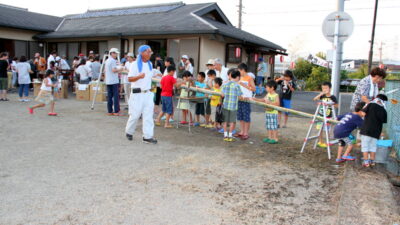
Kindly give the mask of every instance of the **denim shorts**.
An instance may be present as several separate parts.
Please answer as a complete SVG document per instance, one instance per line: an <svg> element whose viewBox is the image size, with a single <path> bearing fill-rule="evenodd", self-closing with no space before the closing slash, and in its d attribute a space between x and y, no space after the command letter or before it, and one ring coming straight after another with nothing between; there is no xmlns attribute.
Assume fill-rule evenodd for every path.
<svg viewBox="0 0 400 225"><path fill-rule="evenodd" d="M280 103L281 105L281 107L289 109L291 109L291 100L289 99L281 99ZM284 113L287 115L289 115L289 113L287 112Z"/></svg>
<svg viewBox="0 0 400 225"><path fill-rule="evenodd" d="M172 97L166 96L161 96L162 106L162 112L171 115L173 114L173 102Z"/></svg>
<svg viewBox="0 0 400 225"><path fill-rule="evenodd" d="M237 120L247 122L251 122L250 113L251 115L251 107L250 103L246 102L243 102L239 101L238 106L237 116Z"/></svg>

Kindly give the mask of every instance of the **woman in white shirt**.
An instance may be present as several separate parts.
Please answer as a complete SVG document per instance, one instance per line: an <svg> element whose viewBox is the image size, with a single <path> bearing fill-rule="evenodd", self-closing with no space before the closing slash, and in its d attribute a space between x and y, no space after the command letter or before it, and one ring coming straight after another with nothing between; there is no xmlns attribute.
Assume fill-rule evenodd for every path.
<svg viewBox="0 0 400 225"><path fill-rule="evenodd" d="M91 69L86 66L86 61L85 59L81 59L81 61L75 71L75 73L80 75L80 79L79 82L81 84L89 84L90 81L89 77L91 73Z"/></svg>
<svg viewBox="0 0 400 225"><path fill-rule="evenodd" d="M19 61L16 65L16 70L18 74L19 92L19 97L20 97L19 101L24 102L30 101L28 99L29 92L29 88L31 81L30 77L30 73L33 73L30 65L27 61L26 57L25 56L21 56Z"/></svg>

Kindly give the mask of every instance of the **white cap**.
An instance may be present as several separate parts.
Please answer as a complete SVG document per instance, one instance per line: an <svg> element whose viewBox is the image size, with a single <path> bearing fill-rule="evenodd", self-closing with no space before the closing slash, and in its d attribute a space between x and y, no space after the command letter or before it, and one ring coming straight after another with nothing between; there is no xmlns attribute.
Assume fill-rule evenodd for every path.
<svg viewBox="0 0 400 225"><path fill-rule="evenodd" d="M186 55L182 55L182 57L180 58L184 59L188 59L190 58Z"/></svg>
<svg viewBox="0 0 400 225"><path fill-rule="evenodd" d="M214 65L214 60L213 59L209 59L207 63L205 64L208 65Z"/></svg>
<svg viewBox="0 0 400 225"><path fill-rule="evenodd" d="M61 60L62 59L58 56L54 59L57 61Z"/></svg>
<svg viewBox="0 0 400 225"><path fill-rule="evenodd" d="M89 51L89 54L93 54L95 52L93 51Z"/></svg>
<svg viewBox="0 0 400 225"><path fill-rule="evenodd" d="M127 56L130 57L134 58L135 57L133 53L128 53Z"/></svg>
<svg viewBox="0 0 400 225"><path fill-rule="evenodd" d="M112 52L119 54L120 53L117 48L111 48L109 52L110 53L114 53Z"/></svg>

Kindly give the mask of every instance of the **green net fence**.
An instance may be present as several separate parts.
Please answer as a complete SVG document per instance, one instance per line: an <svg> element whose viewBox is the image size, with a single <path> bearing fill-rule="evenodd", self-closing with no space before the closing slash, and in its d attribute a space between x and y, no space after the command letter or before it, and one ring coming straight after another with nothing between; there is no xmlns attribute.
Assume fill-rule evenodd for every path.
<svg viewBox="0 0 400 225"><path fill-rule="evenodd" d="M386 125L386 132L390 139L393 140L393 146L396 151L397 155L397 159L400 159L400 80L388 80L386 83L385 89L385 93L387 93L387 97L389 98L389 102L387 104L388 123ZM399 101L399 103L395 104L390 103L390 99L393 99Z"/></svg>

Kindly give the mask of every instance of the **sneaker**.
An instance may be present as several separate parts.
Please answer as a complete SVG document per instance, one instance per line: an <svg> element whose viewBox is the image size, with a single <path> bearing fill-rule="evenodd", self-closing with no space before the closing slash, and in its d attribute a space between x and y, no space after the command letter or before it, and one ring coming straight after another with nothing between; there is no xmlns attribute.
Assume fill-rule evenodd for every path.
<svg viewBox="0 0 400 225"><path fill-rule="evenodd" d="M126 134L126 138L130 141L134 140L133 139L133 135L129 134Z"/></svg>
<svg viewBox="0 0 400 225"><path fill-rule="evenodd" d="M232 135L236 134L237 132L238 131L234 130L232 131Z"/></svg>
<svg viewBox="0 0 400 225"><path fill-rule="evenodd" d="M271 144L278 144L278 141L277 140L273 140L273 139L268 142Z"/></svg>
<svg viewBox="0 0 400 225"><path fill-rule="evenodd" d="M34 110L30 107L28 107L29 114L34 114Z"/></svg>
<svg viewBox="0 0 400 225"><path fill-rule="evenodd" d="M227 142L231 141L230 140L229 137L224 137L224 139L223 140Z"/></svg>
<svg viewBox="0 0 400 225"><path fill-rule="evenodd" d="M349 155L347 156L342 156L342 159L346 161L353 161L357 158Z"/></svg>
<svg viewBox="0 0 400 225"><path fill-rule="evenodd" d="M25 102L30 102L32 100L26 99L22 100Z"/></svg>
<svg viewBox="0 0 400 225"><path fill-rule="evenodd" d="M224 133L224 129L222 128L218 130L218 133Z"/></svg>
<svg viewBox="0 0 400 225"><path fill-rule="evenodd" d="M215 127L211 124L209 124L204 127L206 128L211 128Z"/></svg>
<svg viewBox="0 0 400 225"><path fill-rule="evenodd" d="M200 124L200 127L206 127L208 125L204 124Z"/></svg>
<svg viewBox="0 0 400 225"><path fill-rule="evenodd" d="M362 166L365 167L370 167L370 163L369 160L363 160Z"/></svg>
<svg viewBox="0 0 400 225"><path fill-rule="evenodd" d="M183 125L188 124L188 122L186 121L181 121L180 124Z"/></svg>
<svg viewBox="0 0 400 225"><path fill-rule="evenodd" d="M173 123L174 121L174 119L170 118L169 121L169 123Z"/></svg>
<svg viewBox="0 0 400 225"><path fill-rule="evenodd" d="M370 166L373 167L376 165L375 161L374 160L370 160Z"/></svg>
<svg viewBox="0 0 400 225"><path fill-rule="evenodd" d="M143 138L142 142L143 140L143 143L150 144L157 144L157 140L154 138L148 138L150 139Z"/></svg>
<svg viewBox="0 0 400 225"><path fill-rule="evenodd" d="M345 159L341 158L340 159L336 159L336 163L341 163L347 161Z"/></svg>
<svg viewBox="0 0 400 225"><path fill-rule="evenodd" d="M164 115L161 119L163 121L166 119Z"/></svg>
<svg viewBox="0 0 400 225"><path fill-rule="evenodd" d="M268 138L264 138L263 141L265 143L269 143L270 139Z"/></svg>
<svg viewBox="0 0 400 225"><path fill-rule="evenodd" d="M192 125L194 126L196 127L201 125L199 124L201 123L196 122Z"/></svg>
<svg viewBox="0 0 400 225"><path fill-rule="evenodd" d="M22 99L17 100L20 102L24 102L26 100Z"/></svg>
<svg viewBox="0 0 400 225"><path fill-rule="evenodd" d="M327 145L325 144L326 143L318 142L317 146L321 148L327 148Z"/></svg>

